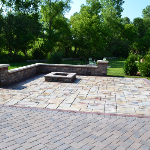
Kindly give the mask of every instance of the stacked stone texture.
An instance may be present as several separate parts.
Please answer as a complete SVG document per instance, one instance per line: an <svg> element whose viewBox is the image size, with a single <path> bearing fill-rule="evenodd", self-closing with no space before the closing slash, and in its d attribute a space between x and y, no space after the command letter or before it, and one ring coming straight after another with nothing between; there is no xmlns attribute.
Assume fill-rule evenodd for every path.
<svg viewBox="0 0 150 150"><path fill-rule="evenodd" d="M30 77L35 75L39 73L43 73L60 72L64 72L75 73L78 75L84 75L101 76L106 76L107 74L107 67L108 61L98 61L98 65L96 66L78 65L74 65L56 64L47 64L39 63L31 65L18 68L14 69L12 69L8 71L8 64L0 64L0 87L5 86Z"/></svg>

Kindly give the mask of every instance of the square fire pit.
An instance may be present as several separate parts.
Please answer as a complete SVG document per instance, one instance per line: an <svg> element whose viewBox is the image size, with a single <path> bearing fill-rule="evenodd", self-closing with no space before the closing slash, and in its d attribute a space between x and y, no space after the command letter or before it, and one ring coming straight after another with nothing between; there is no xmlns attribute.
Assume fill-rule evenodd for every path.
<svg viewBox="0 0 150 150"><path fill-rule="evenodd" d="M69 83L73 82L76 78L76 73L72 73L62 72L52 72L44 76L45 77L45 81L52 82L65 82Z"/></svg>

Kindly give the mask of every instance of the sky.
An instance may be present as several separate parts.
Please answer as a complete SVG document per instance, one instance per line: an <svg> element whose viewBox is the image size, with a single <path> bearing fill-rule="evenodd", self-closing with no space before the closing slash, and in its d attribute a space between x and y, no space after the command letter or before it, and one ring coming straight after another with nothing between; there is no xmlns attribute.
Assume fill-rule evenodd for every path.
<svg viewBox="0 0 150 150"><path fill-rule="evenodd" d="M146 8L147 5L150 5L150 0L124 0L125 2L122 6L124 10L122 13L122 18L125 17L129 17L131 22L132 21L133 21L134 18L141 17L142 19L142 11L145 7ZM71 15L72 16L75 12L79 12L80 10L81 3L82 4L86 4L86 0L71 0L74 2L71 5L71 11L70 9L69 13L65 14L65 18L66 16L69 20Z"/></svg>

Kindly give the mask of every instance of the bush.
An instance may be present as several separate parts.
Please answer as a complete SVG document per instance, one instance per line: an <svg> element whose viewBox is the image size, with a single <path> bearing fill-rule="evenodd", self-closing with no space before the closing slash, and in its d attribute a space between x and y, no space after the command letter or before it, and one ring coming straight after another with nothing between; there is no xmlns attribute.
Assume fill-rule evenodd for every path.
<svg viewBox="0 0 150 150"><path fill-rule="evenodd" d="M82 57L80 57L81 66L82 65L88 64L87 63L87 62L86 58Z"/></svg>
<svg viewBox="0 0 150 150"><path fill-rule="evenodd" d="M143 76L150 77L150 54L146 54L148 55L144 56L144 62L139 62L138 66L140 74Z"/></svg>
<svg viewBox="0 0 150 150"><path fill-rule="evenodd" d="M46 59L45 58L45 53L39 48L37 48L33 50L32 55L33 59L40 60Z"/></svg>
<svg viewBox="0 0 150 150"><path fill-rule="evenodd" d="M49 57L48 58L49 62L55 64L61 64L62 62L62 53L58 52L53 52L51 56Z"/></svg>
<svg viewBox="0 0 150 150"><path fill-rule="evenodd" d="M0 58L0 63L14 63L25 62L26 61L25 56L21 55L22 54L15 55L11 55L11 56L8 54L2 54L2 56Z"/></svg>
<svg viewBox="0 0 150 150"><path fill-rule="evenodd" d="M124 69L125 74L130 75L136 75L136 74L138 70L138 68L135 62L135 55L131 54L127 59L126 61L123 69Z"/></svg>
<svg viewBox="0 0 150 150"><path fill-rule="evenodd" d="M136 55L136 61L140 61L142 59L142 55Z"/></svg>

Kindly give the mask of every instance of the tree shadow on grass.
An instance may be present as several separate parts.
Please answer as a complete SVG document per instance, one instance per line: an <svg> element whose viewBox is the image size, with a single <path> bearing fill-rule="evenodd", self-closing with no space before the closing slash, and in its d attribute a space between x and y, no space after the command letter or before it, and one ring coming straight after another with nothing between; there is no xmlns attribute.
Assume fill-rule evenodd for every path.
<svg viewBox="0 0 150 150"><path fill-rule="evenodd" d="M118 77L125 78L125 76L119 75L107 75L107 77Z"/></svg>

